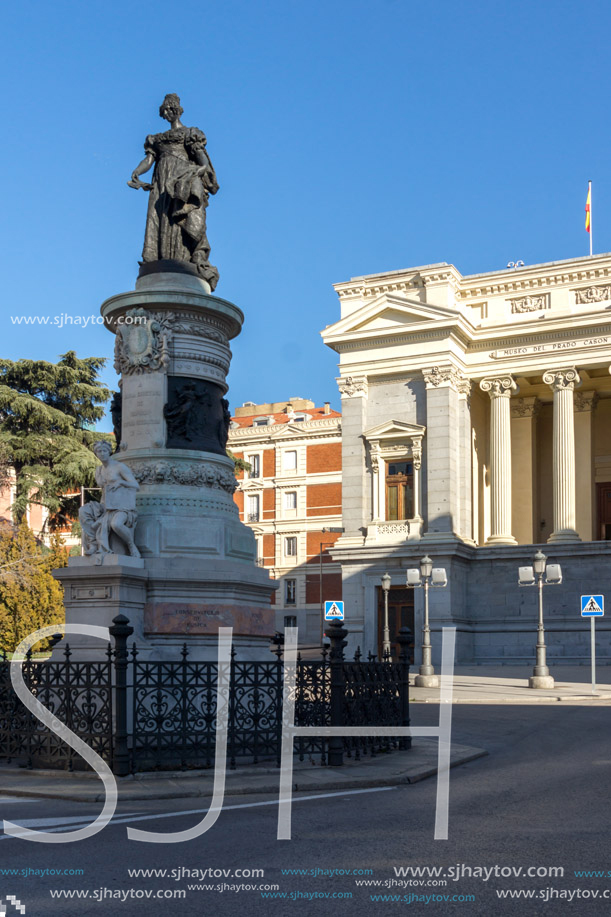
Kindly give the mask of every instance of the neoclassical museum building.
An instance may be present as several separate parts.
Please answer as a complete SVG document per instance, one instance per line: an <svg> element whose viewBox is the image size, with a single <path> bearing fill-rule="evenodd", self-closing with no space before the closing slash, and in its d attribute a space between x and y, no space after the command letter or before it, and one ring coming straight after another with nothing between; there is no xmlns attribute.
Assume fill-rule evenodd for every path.
<svg viewBox="0 0 611 917"><path fill-rule="evenodd" d="M581 617L581 594L611 594L611 253L466 276L447 262L356 278L336 285L342 317L322 332L323 341L338 353L342 403L343 533L331 553L340 564L349 641L366 649L381 645L384 602L380 576L390 573L389 614L392 640L402 623L414 628L418 663L424 590L405 588L406 570L427 554L447 572L448 587L429 590L434 661L439 659L440 627L449 624L457 626L457 662L527 663L534 660L537 631L537 588L518 587L518 567L530 564L537 549L562 568L563 583L543 588L548 664L589 661L590 623ZM611 662L610 632L604 619L597 622L598 660Z"/></svg>

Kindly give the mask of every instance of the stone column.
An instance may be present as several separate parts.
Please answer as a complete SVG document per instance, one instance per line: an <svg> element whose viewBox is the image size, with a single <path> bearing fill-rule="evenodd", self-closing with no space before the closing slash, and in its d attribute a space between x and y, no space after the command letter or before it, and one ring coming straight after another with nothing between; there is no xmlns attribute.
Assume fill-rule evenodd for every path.
<svg viewBox="0 0 611 917"><path fill-rule="evenodd" d="M372 479L372 519L373 523L377 523L381 521L383 517L383 505L381 502L381 491L380 482L383 477L383 461L377 452L372 452L371 457Z"/></svg>
<svg viewBox="0 0 611 917"><path fill-rule="evenodd" d="M480 382L480 389L489 393L491 401L490 433L491 523L491 533L486 543L490 545L516 544L516 540L511 533L511 514L512 510L511 487L511 443L510 420L510 400L512 392L517 392L518 388L514 380L509 376L485 379Z"/></svg>
<svg viewBox="0 0 611 917"><path fill-rule="evenodd" d="M599 537L594 529L596 524L595 490L594 443L594 412L598 397L596 391L576 392L574 403L575 438L580 447L576 452L576 529L582 540L589 541Z"/></svg>
<svg viewBox="0 0 611 917"><path fill-rule="evenodd" d="M459 452L460 466L459 470L461 499L460 504L460 527L459 534L466 540L474 543L473 520L472 478L471 419L471 412L470 405L471 399L472 383L470 379L463 379L457 385L459 400Z"/></svg>
<svg viewBox="0 0 611 917"><path fill-rule="evenodd" d="M366 469L365 445L362 435L366 428L368 381L365 375L337 378L338 387L342 400L342 500L343 522L347 536L362 536L361 529L371 521L371 497ZM382 509L378 505L378 513Z"/></svg>
<svg viewBox="0 0 611 917"><path fill-rule="evenodd" d="M554 529L547 542L569 542L580 541L576 528L575 469L575 448L573 396L575 385L580 385L580 378L575 367L561 370L548 370L543 375L543 381L552 388L554 394L553 399L553 507Z"/></svg>
<svg viewBox="0 0 611 917"><path fill-rule="evenodd" d="M412 519L416 522L422 522L421 510L420 476L422 452L420 441L412 441L413 488L413 510Z"/></svg>
<svg viewBox="0 0 611 917"><path fill-rule="evenodd" d="M465 379L454 366L446 364L423 369L423 375L426 387L426 462L427 484L426 530L423 538L429 541L443 542L460 540L460 447L456 432L459 427L458 385Z"/></svg>
<svg viewBox="0 0 611 917"><path fill-rule="evenodd" d="M513 505L512 512L512 531L519 544L537 543L540 539L537 514L538 499L537 488L537 418L541 404L535 396L513 399L511 403L512 492Z"/></svg>

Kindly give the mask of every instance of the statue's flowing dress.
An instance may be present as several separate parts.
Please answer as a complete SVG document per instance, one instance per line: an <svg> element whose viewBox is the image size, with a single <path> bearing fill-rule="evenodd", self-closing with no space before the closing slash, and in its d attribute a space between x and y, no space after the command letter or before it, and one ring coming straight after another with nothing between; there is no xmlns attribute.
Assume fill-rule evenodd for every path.
<svg viewBox="0 0 611 917"><path fill-rule="evenodd" d="M143 255L144 263L165 259L189 262L196 266L198 273L215 289L218 278L218 270L209 263L210 246L206 234L206 210L209 193L216 193L218 186L215 173L206 151L206 137L199 128L179 128L146 137L145 152L154 156L155 164L149 200ZM198 174L203 166L203 174Z"/></svg>

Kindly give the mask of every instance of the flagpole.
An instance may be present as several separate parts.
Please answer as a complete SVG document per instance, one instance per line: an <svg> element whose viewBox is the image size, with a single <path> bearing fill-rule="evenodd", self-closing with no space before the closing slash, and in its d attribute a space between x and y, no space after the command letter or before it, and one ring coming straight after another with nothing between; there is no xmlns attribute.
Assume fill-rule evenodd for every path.
<svg viewBox="0 0 611 917"><path fill-rule="evenodd" d="M593 252L593 242L592 235L593 237L592 228L592 207L591 188L593 182L589 181L589 194L590 206L589 217L590 223L589 230L590 228L589 234L590 256L592 256Z"/></svg>

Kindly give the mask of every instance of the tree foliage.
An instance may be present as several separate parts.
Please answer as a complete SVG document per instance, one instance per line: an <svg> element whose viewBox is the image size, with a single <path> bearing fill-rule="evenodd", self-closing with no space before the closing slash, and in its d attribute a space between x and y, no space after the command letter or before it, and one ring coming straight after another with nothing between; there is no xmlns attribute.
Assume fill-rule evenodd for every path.
<svg viewBox="0 0 611 917"><path fill-rule="evenodd" d="M237 457L234 453L227 449L226 452L228 457L233 460L234 464L235 471L251 471L251 465L247 461L242 458Z"/></svg>
<svg viewBox="0 0 611 917"><path fill-rule="evenodd" d="M63 591L61 585L52 577L50 570L67 565L68 556L58 535L52 537L50 549L40 543L25 523L14 526L5 523L0 529L0 649L11 653L23 638L39 628L52 624L58 624L64 621ZM46 640L41 647L49 644Z"/></svg>
<svg viewBox="0 0 611 917"><path fill-rule="evenodd" d="M112 392L100 383L98 376L105 362L104 358L93 357L79 359L73 350L63 354L57 364L39 360L0 360L0 467L4 461L16 470L16 497L13 509L17 521L23 519L30 503L40 503L51 513L51 525L61 523L74 507L64 508L65 494L80 487L93 485L96 460L89 447L97 439L110 437L95 432L94 425L104 414L104 406Z"/></svg>

